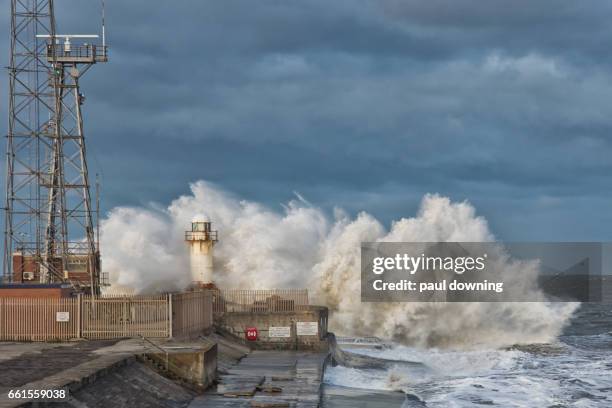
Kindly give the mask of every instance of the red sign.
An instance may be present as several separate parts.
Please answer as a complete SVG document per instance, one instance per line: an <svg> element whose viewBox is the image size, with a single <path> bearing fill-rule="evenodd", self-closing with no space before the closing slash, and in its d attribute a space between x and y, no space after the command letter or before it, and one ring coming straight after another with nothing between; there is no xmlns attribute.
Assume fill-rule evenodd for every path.
<svg viewBox="0 0 612 408"><path fill-rule="evenodd" d="M249 341L257 341L258 337L258 332L257 328L253 327L250 327L245 330L246 338Z"/></svg>

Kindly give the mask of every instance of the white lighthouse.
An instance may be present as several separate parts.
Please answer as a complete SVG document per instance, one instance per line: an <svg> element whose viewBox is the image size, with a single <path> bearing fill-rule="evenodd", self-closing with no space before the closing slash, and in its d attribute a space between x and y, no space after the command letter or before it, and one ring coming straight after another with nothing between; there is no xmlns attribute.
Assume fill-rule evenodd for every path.
<svg viewBox="0 0 612 408"><path fill-rule="evenodd" d="M191 231L186 231L185 238L190 250L190 264L192 280L193 285L198 286L211 285L213 282L213 247L217 240L217 231L213 231L211 227L211 223L205 216L199 215L193 218L191 225Z"/></svg>

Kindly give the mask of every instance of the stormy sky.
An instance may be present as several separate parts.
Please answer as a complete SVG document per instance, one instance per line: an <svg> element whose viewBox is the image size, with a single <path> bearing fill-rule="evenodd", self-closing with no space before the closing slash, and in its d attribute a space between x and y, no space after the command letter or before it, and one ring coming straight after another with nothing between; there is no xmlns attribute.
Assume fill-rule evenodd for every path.
<svg viewBox="0 0 612 408"><path fill-rule="evenodd" d="M296 192L328 211L339 205L354 214L364 209L385 222L414 214L424 193L433 192L472 202L499 238L509 240L612 240L612 102L612 3L607 1L395 0L264 0L182 1L106 0L107 28L111 62L93 68L82 81L90 167L103 175L103 208L166 202L188 191L188 182L203 178L239 195L278 208ZM99 32L99 1L60 0L55 2L58 32ZM0 13L3 35L0 45L8 65L9 2L4 0ZM6 73L2 79L1 112L7 110ZM6 130L6 114L0 115L0 127Z"/></svg>

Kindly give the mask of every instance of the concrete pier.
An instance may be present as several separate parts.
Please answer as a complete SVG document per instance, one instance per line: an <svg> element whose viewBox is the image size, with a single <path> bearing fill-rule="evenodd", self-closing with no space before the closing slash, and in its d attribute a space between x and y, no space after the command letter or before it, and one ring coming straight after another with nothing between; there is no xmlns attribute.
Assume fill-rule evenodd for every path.
<svg viewBox="0 0 612 408"><path fill-rule="evenodd" d="M207 337L185 342L135 339L62 343L0 343L0 407L32 406L33 400L8 398L9 390L64 389L70 392L68 400L53 402L54 407L87 406L93 408L112 406L118 408L171 407L175 408L190 407L237 407L270 408L290 407L313 408L320 407L324 361L329 353L316 351L274 350L252 350L230 337L213 334ZM218 384L204 391L216 375Z"/></svg>
<svg viewBox="0 0 612 408"><path fill-rule="evenodd" d="M190 404L188 408L220 407L231 408L244 407L279 408L283 407L308 408L317 408L320 402L323 370L323 363L328 353L310 352L276 351L255 350L242 359L235 365L219 376L219 384L201 396L196 397Z"/></svg>
<svg viewBox="0 0 612 408"><path fill-rule="evenodd" d="M70 398L53 402L54 408L84 406L92 408L114 407L118 408L185 407L198 392L191 386L196 378L204 380L210 375L207 371L211 365L206 352L216 349L205 347L209 342L199 341L188 344L169 342L161 342L155 346L137 339L124 340L86 341L67 343L0 343L0 408L43 404L26 398L9 398L9 390L37 390L66 389ZM180 373L178 382L139 360L140 356L158 354L161 350L168 350L171 363L177 367L185 367L187 372ZM180 364L185 355L189 355L189 364Z"/></svg>
<svg viewBox="0 0 612 408"><path fill-rule="evenodd" d="M324 385L322 392L322 407L329 408L426 408L426 405L415 398L411 396L407 396L401 392L381 391L374 391L336 386Z"/></svg>

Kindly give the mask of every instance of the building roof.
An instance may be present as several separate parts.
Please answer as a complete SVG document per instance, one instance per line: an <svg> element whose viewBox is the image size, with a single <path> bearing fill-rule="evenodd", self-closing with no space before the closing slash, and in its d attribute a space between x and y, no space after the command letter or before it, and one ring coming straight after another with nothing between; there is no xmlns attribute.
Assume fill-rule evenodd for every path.
<svg viewBox="0 0 612 408"><path fill-rule="evenodd" d="M38 289L69 288L70 286L69 284L61 283L53 283L45 284L37 283L33 284L27 283L12 283L10 284L0 284L0 289Z"/></svg>

